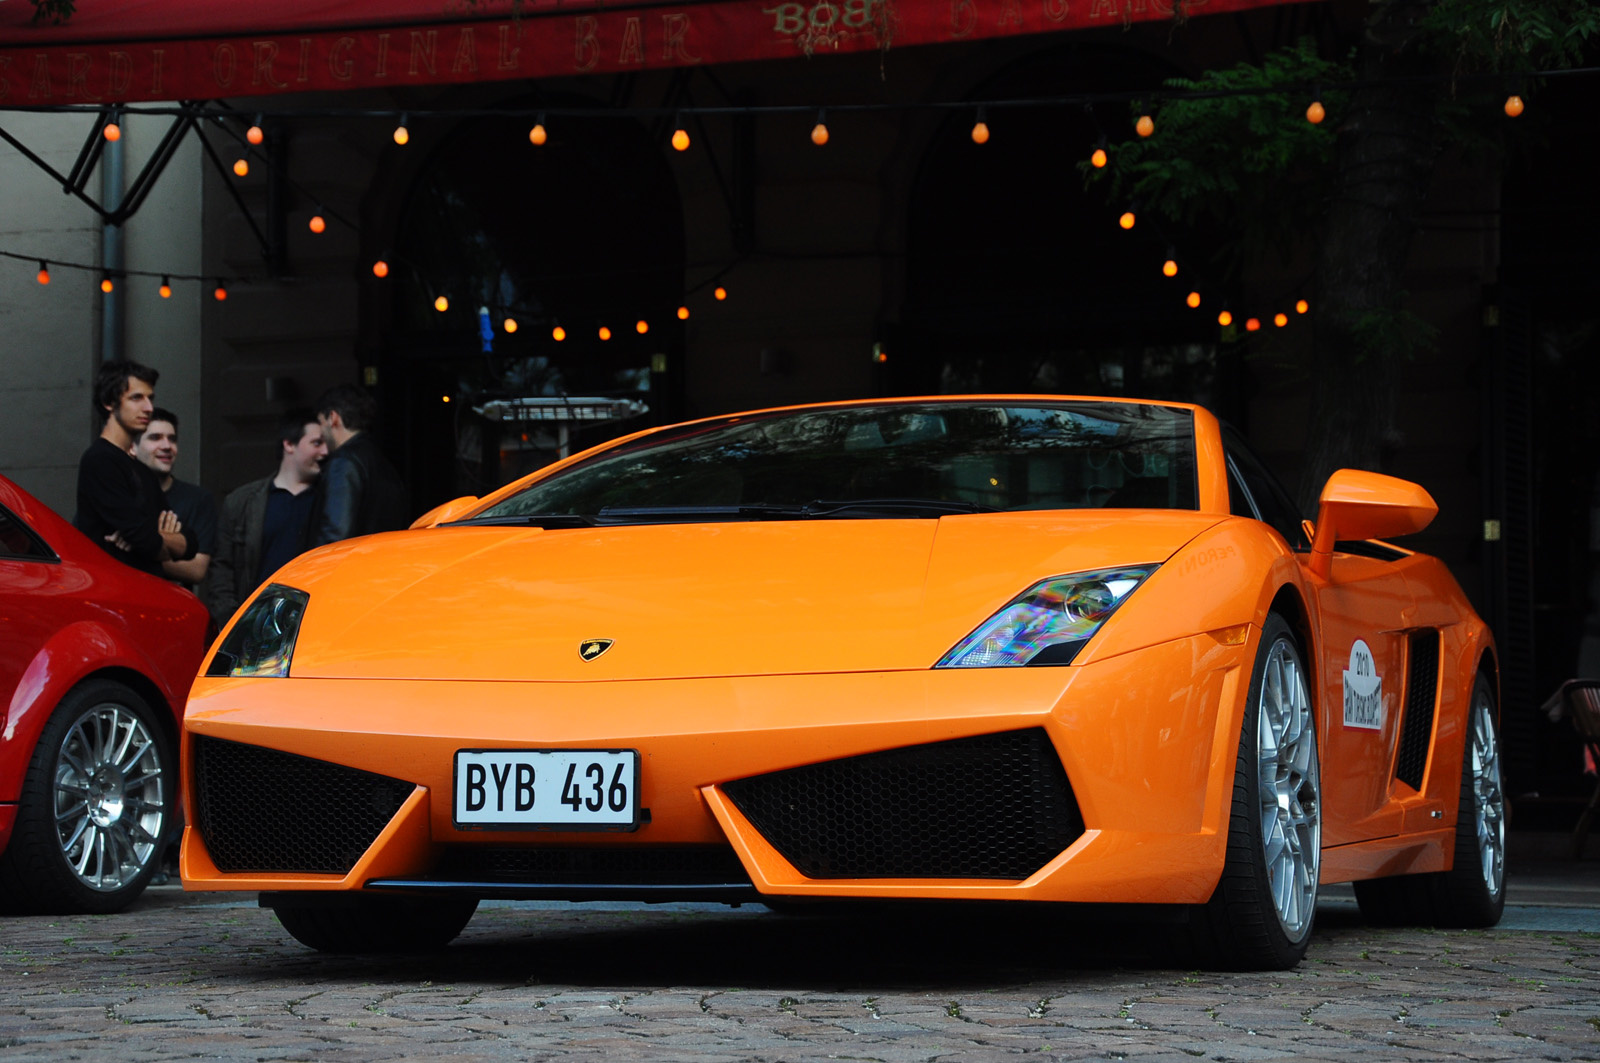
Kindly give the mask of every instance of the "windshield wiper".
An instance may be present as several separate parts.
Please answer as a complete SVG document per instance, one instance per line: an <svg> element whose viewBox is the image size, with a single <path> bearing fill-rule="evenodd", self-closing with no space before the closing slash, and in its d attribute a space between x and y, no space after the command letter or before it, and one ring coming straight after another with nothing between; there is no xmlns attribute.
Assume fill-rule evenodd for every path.
<svg viewBox="0 0 1600 1063"><path fill-rule="evenodd" d="M997 512L999 508L970 502L923 498L873 498L842 500L814 500L804 505L802 515L808 517L826 517L861 511L933 516L987 512Z"/></svg>
<svg viewBox="0 0 1600 1063"><path fill-rule="evenodd" d="M463 519L444 523L439 527L486 526L565 528L590 527L597 523L593 517L580 514L546 513L534 514L482 516Z"/></svg>

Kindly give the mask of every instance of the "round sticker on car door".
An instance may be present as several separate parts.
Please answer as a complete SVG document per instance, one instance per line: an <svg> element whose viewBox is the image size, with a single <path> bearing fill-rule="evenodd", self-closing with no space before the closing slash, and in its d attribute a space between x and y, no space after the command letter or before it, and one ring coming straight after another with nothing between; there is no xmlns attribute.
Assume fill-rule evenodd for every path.
<svg viewBox="0 0 1600 1063"><path fill-rule="evenodd" d="M1381 730L1384 722L1384 713L1381 676L1376 673L1375 659L1365 641L1357 639L1352 646L1347 670L1343 671L1343 721L1345 727L1354 729Z"/></svg>

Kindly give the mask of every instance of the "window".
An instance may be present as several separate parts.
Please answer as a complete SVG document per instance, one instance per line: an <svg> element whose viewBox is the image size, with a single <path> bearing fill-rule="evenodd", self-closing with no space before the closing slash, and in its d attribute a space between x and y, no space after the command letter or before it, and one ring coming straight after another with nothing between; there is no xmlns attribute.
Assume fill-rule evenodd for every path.
<svg viewBox="0 0 1600 1063"><path fill-rule="evenodd" d="M22 558L54 561L56 556L23 522L4 507L0 507L0 559L13 559Z"/></svg>

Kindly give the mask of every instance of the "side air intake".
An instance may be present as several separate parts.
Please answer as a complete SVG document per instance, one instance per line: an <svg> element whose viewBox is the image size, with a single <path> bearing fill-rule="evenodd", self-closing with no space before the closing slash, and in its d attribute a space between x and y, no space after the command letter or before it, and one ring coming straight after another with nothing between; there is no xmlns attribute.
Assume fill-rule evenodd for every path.
<svg viewBox="0 0 1600 1063"><path fill-rule="evenodd" d="M1417 790L1421 789L1428 761L1437 700L1437 686L1440 651L1440 633L1435 628L1411 632L1408 641L1407 687L1395 771L1396 779Z"/></svg>

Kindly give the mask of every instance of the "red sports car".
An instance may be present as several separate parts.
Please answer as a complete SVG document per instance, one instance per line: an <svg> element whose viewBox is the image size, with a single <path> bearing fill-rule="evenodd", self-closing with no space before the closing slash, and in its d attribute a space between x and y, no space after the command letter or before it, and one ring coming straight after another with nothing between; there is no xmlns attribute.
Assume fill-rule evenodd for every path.
<svg viewBox="0 0 1600 1063"><path fill-rule="evenodd" d="M178 816L177 729L190 685L206 648L207 612L193 594L109 557L61 516L0 476L0 910L111 912L137 898L155 871Z"/></svg>

